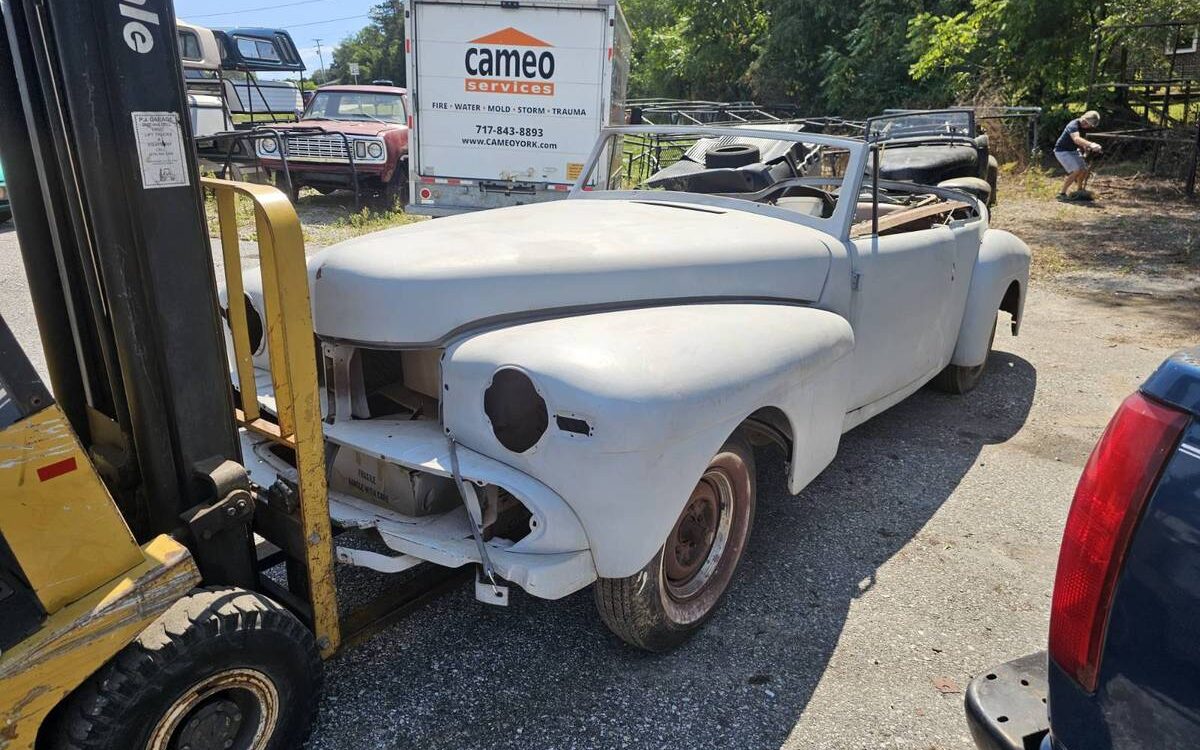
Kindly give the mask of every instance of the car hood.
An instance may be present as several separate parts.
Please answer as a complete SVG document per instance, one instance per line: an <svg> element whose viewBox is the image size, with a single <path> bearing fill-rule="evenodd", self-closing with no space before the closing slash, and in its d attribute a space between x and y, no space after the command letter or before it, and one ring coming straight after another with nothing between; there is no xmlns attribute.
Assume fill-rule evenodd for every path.
<svg viewBox="0 0 1200 750"><path fill-rule="evenodd" d="M342 242L309 259L315 329L323 337L391 347L435 345L474 325L612 306L713 299L815 301L821 296L830 265L829 235L791 222L741 211L715 210L692 205L620 200L575 199L485 211L400 227Z"/></svg>
<svg viewBox="0 0 1200 750"><path fill-rule="evenodd" d="M388 132L406 129L405 125L394 123L386 123L333 120L304 120L290 125L271 126L273 129L284 130L309 127L320 127L330 132L340 132L349 135L372 136L378 136Z"/></svg>

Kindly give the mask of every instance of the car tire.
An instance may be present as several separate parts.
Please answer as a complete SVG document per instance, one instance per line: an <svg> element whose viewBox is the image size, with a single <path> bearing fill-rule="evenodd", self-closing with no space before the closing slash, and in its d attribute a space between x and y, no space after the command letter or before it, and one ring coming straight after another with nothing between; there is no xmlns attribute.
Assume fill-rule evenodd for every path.
<svg viewBox="0 0 1200 750"><path fill-rule="evenodd" d="M761 158L761 151L757 146L746 144L736 144L714 145L707 150L704 156L705 167L710 169L723 168L738 168L759 162Z"/></svg>
<svg viewBox="0 0 1200 750"><path fill-rule="evenodd" d="M989 208L994 207L998 201L998 192L999 166L996 158L989 155L986 176L986 180L991 188L989 198L987 204Z"/></svg>
<svg viewBox="0 0 1200 750"><path fill-rule="evenodd" d="M263 596L235 588L201 589L178 601L71 695L59 713L52 747L62 750L97 750L113 748L164 750L189 746L194 750L289 750L300 746L309 732L322 681L322 666L312 633L287 610Z"/></svg>
<svg viewBox="0 0 1200 750"><path fill-rule="evenodd" d="M754 454L747 440L737 433L726 442L710 462L662 548L642 570L627 578L599 579L594 587L595 598L601 619L610 630L631 645L651 652L665 652L678 646L698 631L716 610L727 591L748 541L754 518L756 490Z"/></svg>
<svg viewBox="0 0 1200 750"><path fill-rule="evenodd" d="M987 356L982 364L972 367L966 367L952 364L948 365L932 379L931 385L937 390L954 395L963 395L977 387L987 367L987 359L991 353L996 331L996 322L994 321L987 349Z"/></svg>
<svg viewBox="0 0 1200 750"><path fill-rule="evenodd" d="M0 209L0 224L6 223L12 218L12 214L10 210L6 209Z"/></svg>

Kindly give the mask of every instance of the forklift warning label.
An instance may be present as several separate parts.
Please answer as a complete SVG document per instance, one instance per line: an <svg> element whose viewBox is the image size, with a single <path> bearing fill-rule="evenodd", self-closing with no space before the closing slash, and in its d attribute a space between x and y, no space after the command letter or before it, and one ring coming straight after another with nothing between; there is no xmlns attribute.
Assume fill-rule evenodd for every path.
<svg viewBox="0 0 1200 750"><path fill-rule="evenodd" d="M190 182L182 133L178 114L173 112L133 112L132 117L144 189L152 189L188 186Z"/></svg>

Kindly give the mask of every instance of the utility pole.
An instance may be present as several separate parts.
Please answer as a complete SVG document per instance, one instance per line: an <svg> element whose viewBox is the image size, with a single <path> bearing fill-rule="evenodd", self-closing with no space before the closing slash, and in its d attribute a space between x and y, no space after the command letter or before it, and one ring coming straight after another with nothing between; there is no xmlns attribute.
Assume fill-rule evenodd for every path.
<svg viewBox="0 0 1200 750"><path fill-rule="evenodd" d="M325 72L325 66L321 44L322 40L319 38L314 38L313 40L316 45L322 71Z"/></svg>

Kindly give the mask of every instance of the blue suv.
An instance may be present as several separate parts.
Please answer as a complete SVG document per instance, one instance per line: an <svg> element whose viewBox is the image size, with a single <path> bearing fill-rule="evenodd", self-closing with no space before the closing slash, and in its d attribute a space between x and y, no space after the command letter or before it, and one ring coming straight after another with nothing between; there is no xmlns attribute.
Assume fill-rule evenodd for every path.
<svg viewBox="0 0 1200 750"><path fill-rule="evenodd" d="M967 691L966 713L977 746L990 750L1132 750L1200 747L1200 346L1172 356L1119 408L1085 466L1066 524L1053 593L1048 649L1008 662L974 678Z"/></svg>

